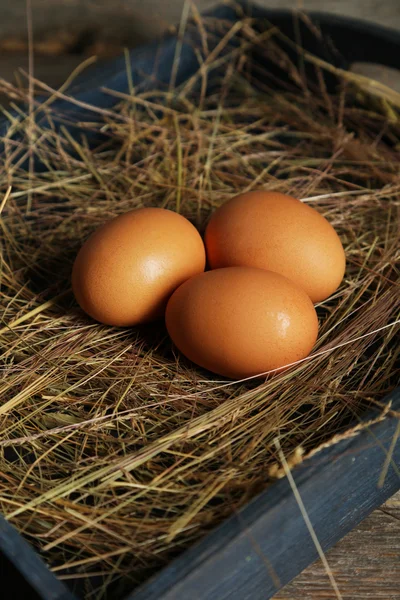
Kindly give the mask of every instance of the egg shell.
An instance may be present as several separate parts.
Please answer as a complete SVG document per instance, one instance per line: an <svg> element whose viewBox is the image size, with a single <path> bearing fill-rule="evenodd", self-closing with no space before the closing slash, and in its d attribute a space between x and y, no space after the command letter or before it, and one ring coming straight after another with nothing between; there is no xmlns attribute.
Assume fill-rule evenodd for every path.
<svg viewBox="0 0 400 600"><path fill-rule="evenodd" d="M189 359L202 367L228 378L241 379L281 368L307 356L315 344L318 331L318 320L313 304L305 292L288 279L273 272L247 267L233 267L206 272L196 276L182 284L169 299L166 312L166 325L171 338L179 350Z"/></svg>
<svg viewBox="0 0 400 600"><path fill-rule="evenodd" d="M187 279L205 269L205 251L202 239L195 227L185 218L177 213L162 208L142 208L125 213L108 222L92 234L79 251L72 271L72 285L75 296L82 309L93 318L102 323L119 326L129 326L153 320L163 315L167 301L174 290Z"/></svg>
<svg viewBox="0 0 400 600"><path fill-rule="evenodd" d="M250 266L274 271L287 277L303 288L314 302L322 301L332 294L339 286L343 278L345 270L345 254L341 241L331 224L316 210L294 198L280 193L261 191L253 191L236 196L216 210L210 220L205 233L205 243L209 265L213 269L231 266Z"/></svg>

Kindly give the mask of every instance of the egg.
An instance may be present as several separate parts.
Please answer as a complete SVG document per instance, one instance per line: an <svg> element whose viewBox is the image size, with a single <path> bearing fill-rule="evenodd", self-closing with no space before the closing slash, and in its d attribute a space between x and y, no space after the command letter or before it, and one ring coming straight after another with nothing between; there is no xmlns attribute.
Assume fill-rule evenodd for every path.
<svg viewBox="0 0 400 600"><path fill-rule="evenodd" d="M170 298L166 311L166 325L170 336L177 348L189 359L198 365L225 377L240 379L279 369L307 356L315 344L318 331L318 321L315 309L308 295L294 283L283 276L273 272L249 267L231 267L206 272L195 276L181 285Z"/></svg>
<svg viewBox="0 0 400 600"><path fill-rule="evenodd" d="M211 217L205 232L205 242L208 261L212 269L233 266L249 266L274 271L287 277L304 289L314 303L327 299L339 286L345 273L345 254L341 241L331 224L316 210L294 198L277 192L253 191L235 197L218 208Z"/></svg>
<svg viewBox="0 0 400 600"><path fill-rule="evenodd" d="M120 326L129 326L150 321L163 316L166 304L173 291L187 279L203 271L205 267L205 249L200 235L194 226L185 218L179 214L169 210L158 208L143 208L128 212L113 219L94 232L84 244L76 257L72 274L72 286L77 301L83 310L94 319L105 324Z"/></svg>

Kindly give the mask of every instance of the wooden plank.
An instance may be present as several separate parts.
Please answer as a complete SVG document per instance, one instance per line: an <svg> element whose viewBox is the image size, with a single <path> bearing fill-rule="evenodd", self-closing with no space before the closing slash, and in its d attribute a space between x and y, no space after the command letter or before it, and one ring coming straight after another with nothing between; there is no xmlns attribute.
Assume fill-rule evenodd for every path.
<svg viewBox="0 0 400 600"><path fill-rule="evenodd" d="M59 53L83 44L90 46L100 38L105 43L122 43L131 46L153 39L169 26L179 21L185 0L113 0L98 0L91 2L84 0L36 0L32 2L33 10L34 38L46 41L42 48ZM381 25L400 28L400 3L396 0L386 0L382 2L375 0L257 0L257 4L266 8L292 9L299 8L310 11L324 11L339 15L365 19ZM0 39L7 39L10 47L21 49L26 41L26 0L0 0L1 17L0 24ZM199 11L203 11L222 4L221 0L195 0Z"/></svg>
<svg viewBox="0 0 400 600"><path fill-rule="evenodd" d="M2 585L8 584L7 598L29 599L33 599L37 597L34 591L41 597L47 600L75 600L75 598L67 589L64 584L53 575L35 551L4 518L0 515L0 568L2 576ZM3 558L4 555L19 571L19 576L17 580L15 577L16 573L7 569L7 562ZM28 582L31 588L27 595L25 582L21 581L21 575ZM11 592L12 596L8 596Z"/></svg>
<svg viewBox="0 0 400 600"><path fill-rule="evenodd" d="M329 564L344 600L379 600L398 599L400 595L400 494L397 494L384 505L374 512L326 554ZM322 563L318 560L297 577L279 593L274 596L274 600L326 600L332 597L332 589Z"/></svg>

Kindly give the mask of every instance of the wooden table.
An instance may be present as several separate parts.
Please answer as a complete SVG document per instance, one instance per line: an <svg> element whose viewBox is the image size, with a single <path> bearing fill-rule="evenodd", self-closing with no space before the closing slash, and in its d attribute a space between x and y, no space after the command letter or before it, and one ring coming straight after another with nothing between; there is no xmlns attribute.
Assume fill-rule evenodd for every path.
<svg viewBox="0 0 400 600"><path fill-rule="evenodd" d="M329 564L344 600L400 600L400 491L382 507L374 512L356 528L326 554ZM335 595L321 561L318 560L297 577L279 593L274 596L274 600L332 600Z"/></svg>

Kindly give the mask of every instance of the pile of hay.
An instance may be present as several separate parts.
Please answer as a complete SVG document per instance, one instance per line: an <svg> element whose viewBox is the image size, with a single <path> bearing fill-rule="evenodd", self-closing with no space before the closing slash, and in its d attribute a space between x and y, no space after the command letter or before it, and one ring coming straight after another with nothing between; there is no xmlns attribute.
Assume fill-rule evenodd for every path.
<svg viewBox="0 0 400 600"><path fill-rule="evenodd" d="M353 75L336 73L342 82L335 94L328 94L323 82L328 66L314 60L316 80L310 82L271 37L263 52L289 72L288 82L279 88L267 76L256 82L259 68L251 70L251 50L261 37L246 20L237 36L243 51L224 54L224 74L217 94L195 94L191 85L155 93L131 93L106 115L93 111L93 121L82 124L82 135L74 139L65 130L41 129L40 120L26 119L22 110L6 140L1 162L1 304L0 347L2 362L0 389L0 510L35 546L55 573L62 579L82 579L86 598L105 598L105 589L113 581L116 595L133 587L243 505L281 473L274 440L278 437L285 455L294 461L358 420L373 406L384 412L383 398L395 387L399 372L397 331L400 307L398 284L400 181L400 96ZM185 360L173 347L162 322L135 329L118 329L94 323L76 305L70 287L70 271L77 250L90 232L113 216L139 206L163 206L183 213L202 231L212 211L237 192L259 188L289 193L309 203L330 220L342 239L347 257L347 271L341 287L332 297L317 306L321 331L313 356L274 378L241 382L223 381ZM48 169L30 173L22 166L30 149ZM101 131L105 134L97 148L89 149L83 134ZM13 98L22 99L25 93L2 82L1 88ZM45 111L50 122L54 115L50 100ZM218 58L216 53L206 66L211 71ZM13 142L18 129L23 138Z"/></svg>

